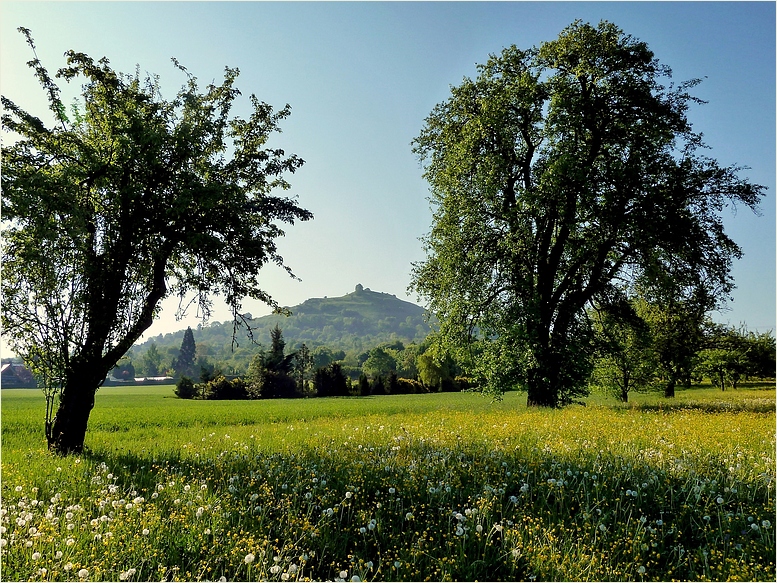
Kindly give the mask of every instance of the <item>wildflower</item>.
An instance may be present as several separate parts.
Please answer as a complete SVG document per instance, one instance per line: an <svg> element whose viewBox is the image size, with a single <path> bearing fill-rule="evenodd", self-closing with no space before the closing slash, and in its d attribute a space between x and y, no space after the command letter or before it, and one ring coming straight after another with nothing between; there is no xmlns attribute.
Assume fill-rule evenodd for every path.
<svg viewBox="0 0 777 583"><path fill-rule="evenodd" d="M762 523L762 527L765 528L770 528L771 526L771 522L768 520L763 520Z"/></svg>
<svg viewBox="0 0 777 583"><path fill-rule="evenodd" d="M757 531L759 530L759 526L756 523L752 523L754 524L751 524L751 528L753 531Z"/></svg>
<svg viewBox="0 0 777 583"><path fill-rule="evenodd" d="M88 577L89 573L88 570L84 568L78 571L78 576L83 579Z"/></svg>
<svg viewBox="0 0 777 583"><path fill-rule="evenodd" d="M285 572L281 574L281 580L286 581L290 578L290 577L289 573Z"/></svg>
<svg viewBox="0 0 777 583"><path fill-rule="evenodd" d="M353 494L352 492L348 491L345 493L345 497L348 499L352 498Z"/></svg>
<svg viewBox="0 0 777 583"><path fill-rule="evenodd" d="M289 567L288 570L289 573L293 575L298 571L298 567L297 565L292 563Z"/></svg>
<svg viewBox="0 0 777 583"><path fill-rule="evenodd" d="M201 518L204 512L204 508L199 506L196 512L196 518Z"/></svg>
<svg viewBox="0 0 777 583"><path fill-rule="evenodd" d="M480 524L479 523L476 527L476 531L479 533L481 533L483 530L483 526Z"/></svg>
<svg viewBox="0 0 777 583"><path fill-rule="evenodd" d="M205 536L206 535L210 535L211 534L211 530L210 528L206 528L204 531Z"/></svg>
<svg viewBox="0 0 777 583"><path fill-rule="evenodd" d="M41 557L42 556L40 552L36 552L32 554L32 559L38 561Z"/></svg>
<svg viewBox="0 0 777 583"><path fill-rule="evenodd" d="M395 561L394 563L394 567L397 569L401 566L401 562L399 561Z"/></svg>
<svg viewBox="0 0 777 583"><path fill-rule="evenodd" d="M411 512L407 512L409 513L406 513L405 518L406 520L410 520L413 519L414 516L413 515Z"/></svg>
<svg viewBox="0 0 777 583"><path fill-rule="evenodd" d="M255 558L255 556L253 553L249 553L245 556L244 561L246 564L250 564L254 562Z"/></svg>
<svg viewBox="0 0 777 583"><path fill-rule="evenodd" d="M501 533L503 530L503 526L499 524L496 524L494 527L494 528L496 531Z"/></svg>
<svg viewBox="0 0 777 583"><path fill-rule="evenodd" d="M645 574L646 570L645 566L640 566L637 571L640 575Z"/></svg>
<svg viewBox="0 0 777 583"><path fill-rule="evenodd" d="M66 541L66 546L70 546L74 545L75 541L73 538L68 538Z"/></svg>
<svg viewBox="0 0 777 583"><path fill-rule="evenodd" d="M149 529L143 529L142 532L143 536L146 536L150 534L150 533Z"/></svg>
<svg viewBox="0 0 777 583"><path fill-rule="evenodd" d="M270 567L270 572L273 574L277 574L281 569L281 567L277 564Z"/></svg>
<svg viewBox="0 0 777 583"><path fill-rule="evenodd" d="M659 519L655 521L657 526L662 526L663 524L663 520Z"/></svg>
<svg viewBox="0 0 777 583"><path fill-rule="evenodd" d="M464 529L460 526L458 526L456 530L456 536L462 536L464 533Z"/></svg>
<svg viewBox="0 0 777 583"><path fill-rule="evenodd" d="M365 534L367 531L368 530L364 527L361 527L359 530L360 534Z"/></svg>
<svg viewBox="0 0 777 583"><path fill-rule="evenodd" d="M368 569L372 569L374 565L372 561L368 561L365 565Z"/></svg>
<svg viewBox="0 0 777 583"><path fill-rule="evenodd" d="M599 527L598 527L601 532L605 532L607 529L605 525L604 524L600 524Z"/></svg>
<svg viewBox="0 0 777 583"><path fill-rule="evenodd" d="M339 576L341 577L339 578L345 579L347 576L347 571L340 571Z"/></svg>
<svg viewBox="0 0 777 583"><path fill-rule="evenodd" d="M23 488L21 487L23 486L16 486L15 489L16 492L21 492Z"/></svg>
<svg viewBox="0 0 777 583"><path fill-rule="evenodd" d="M354 575L351 579L352 582L361 582L361 580L359 576L358 575Z"/></svg>
<svg viewBox="0 0 777 583"><path fill-rule="evenodd" d="M718 504L722 504L724 501L724 500L721 496L717 497L716 501Z"/></svg>
<svg viewBox="0 0 777 583"><path fill-rule="evenodd" d="M395 488L391 487L390 487L388 491L389 491L389 494L395 494L396 490Z"/></svg>

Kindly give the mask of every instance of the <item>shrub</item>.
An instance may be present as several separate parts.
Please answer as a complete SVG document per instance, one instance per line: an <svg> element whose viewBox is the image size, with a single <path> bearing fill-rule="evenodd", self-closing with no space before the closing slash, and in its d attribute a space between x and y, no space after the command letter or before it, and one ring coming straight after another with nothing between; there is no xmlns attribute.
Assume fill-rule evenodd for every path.
<svg viewBox="0 0 777 583"><path fill-rule="evenodd" d="M248 399L249 396L246 383L242 379L238 378L231 380L221 375L205 383L201 383L198 387L201 397L208 400L240 400Z"/></svg>
<svg viewBox="0 0 777 583"><path fill-rule="evenodd" d="M392 394L422 394L428 392L422 383L416 380L404 378L398 378L392 390Z"/></svg>
<svg viewBox="0 0 777 583"><path fill-rule="evenodd" d="M182 399L192 399L196 397L198 392L197 388L191 378L184 376L183 375L178 382L174 391L177 396Z"/></svg>

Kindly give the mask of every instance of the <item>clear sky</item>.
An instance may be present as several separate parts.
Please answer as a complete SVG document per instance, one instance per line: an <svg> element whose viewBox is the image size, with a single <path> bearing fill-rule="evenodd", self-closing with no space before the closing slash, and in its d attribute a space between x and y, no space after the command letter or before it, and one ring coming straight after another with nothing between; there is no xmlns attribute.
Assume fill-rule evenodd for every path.
<svg viewBox="0 0 777 583"><path fill-rule="evenodd" d="M42 60L51 72L64 65L63 51L71 48L98 58L105 55L120 72L139 70L159 75L163 94L171 99L185 80L169 60L174 56L204 83L221 79L225 65L241 69L237 85L244 95L234 113L245 113L250 93L278 108L289 102L293 110L275 144L306 159L306 165L289 179L301 205L315 213L314 221L296 224L279 243L280 254L302 281L294 281L278 268L270 267L259 276L266 290L283 305L292 306L312 297L338 296L352 291L356 283L415 302L416 296L407 292L412 262L425 258L419 238L431 229L428 189L410 145L434 106L448 97L451 86L477 74L475 66L512 43L523 49L554 38L576 18L595 24L605 18L648 44L659 60L673 68L675 82L704 76L694 94L710 103L692 108L689 117L721 163L749 166L743 175L769 189L759 218L746 209L724 211L727 231L746 253L733 269L738 288L727 312L713 315L716 320L763 331L775 328L775 4L771 2L612 2L596 3L574 2L346 2L0 2L0 91L39 116L45 114L45 97L25 64L32 57L16 27L31 28ZM146 337L198 324L195 316L177 323L173 316L175 302L169 301ZM261 304L248 300L243 307L255 316L269 312ZM214 320L229 319L226 309L218 309Z"/></svg>

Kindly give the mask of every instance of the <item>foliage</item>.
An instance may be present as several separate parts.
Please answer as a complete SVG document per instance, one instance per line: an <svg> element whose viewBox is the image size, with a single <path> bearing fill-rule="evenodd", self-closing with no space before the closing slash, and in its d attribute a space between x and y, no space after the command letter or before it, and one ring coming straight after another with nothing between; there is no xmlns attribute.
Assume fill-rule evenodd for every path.
<svg viewBox="0 0 777 583"><path fill-rule="evenodd" d="M360 396L366 396L370 395L370 385L368 377L363 373L358 377L357 390L357 394Z"/></svg>
<svg viewBox="0 0 777 583"><path fill-rule="evenodd" d="M462 361L470 360L472 374L492 393L517 387L526 388L532 405L558 406L585 394L593 356L592 331L586 307L616 294L616 283L652 285L659 279L673 280L681 288L705 289L713 299L722 300L731 288L730 266L741 250L725 233L719 212L733 202L755 210L764 189L739 177L740 167L724 167L697 152L703 143L685 116L690 105L700 101L688 93L698 80L665 87L671 71L657 61L647 46L606 21L595 27L577 21L563 31L557 39L526 51L511 46L478 67L479 76L451 89L451 97L434 108L414 144L431 187L433 224L424 241L428 259L414 266L413 288L426 298L440 323L441 340ZM675 374L681 365L666 362Z"/></svg>
<svg viewBox="0 0 777 583"><path fill-rule="evenodd" d="M4 579L79 580L80 569L88 571L83 580L336 580L595 580L775 580L774 384L766 389L726 393L727 398L769 400L773 409L764 413L721 411L711 415L699 409L647 410L601 406L542 412L525 408L515 392L496 403L473 394L407 395L377 399L323 399L312 401L209 402L168 399L170 388L106 389L95 409L88 456L51 461L40 454L36 414L42 398L31 391L4 391L2 415L2 559ZM678 391L677 405L688 394L713 406L721 391Z"/></svg>
<svg viewBox="0 0 777 583"><path fill-rule="evenodd" d="M627 402L629 393L634 390L643 390L651 387L654 381L657 364L649 326L638 316L632 302L625 302L596 308L592 316L597 342L597 355L593 376L594 382L619 398L622 402Z"/></svg>
<svg viewBox="0 0 777 583"><path fill-rule="evenodd" d="M757 334L741 329L709 324L706 331L705 347L699 354L697 370L711 379L721 390L725 390L727 382L734 390L741 379L750 377L773 378L775 373L775 340L771 333Z"/></svg>
<svg viewBox="0 0 777 583"><path fill-rule="evenodd" d="M440 356L438 351L433 348L418 355L416 362L418 373L418 378L425 387L427 391L442 391L446 387L450 388L457 371L457 367L452 357L446 351Z"/></svg>
<svg viewBox="0 0 777 583"><path fill-rule="evenodd" d="M316 396L321 397L350 396L350 385L339 364L335 362L316 370L313 381Z"/></svg>
<svg viewBox="0 0 777 583"><path fill-rule="evenodd" d="M368 357L364 362L362 366L363 371L369 376L374 378L380 376L385 376L396 371L397 365L395 358L382 347L377 347L369 351Z"/></svg>
<svg viewBox="0 0 777 583"><path fill-rule="evenodd" d="M297 384L297 391L301 394L305 394L310 371L313 369L314 364L314 360L307 346L303 343L298 351L294 354L293 363L293 368Z"/></svg>
<svg viewBox="0 0 777 583"><path fill-rule="evenodd" d="M209 296L220 293L233 313L235 328L240 324L241 302L246 296L279 306L259 285L258 273L270 261L291 273L276 250L275 239L284 234L280 225L312 217L292 199L271 195L272 190L290 188L284 176L301 167L303 160L267 143L290 112L288 105L278 112L252 95L248 120L228 115L240 91L234 86L239 70L226 68L222 85L210 84L202 92L195 78L176 62L188 81L171 102L163 99L156 78L117 74L105 58L96 61L84 53L67 51L67 65L55 75L69 82L83 79L82 96L68 118L56 83L36 57L29 63L47 95L55 122L52 127L3 96L2 128L19 138L3 148L2 209L4 246L2 259L3 327L9 346L51 386L62 387L59 409L48 434L49 446L62 453L81 450L97 386L153 321L162 299L174 293L182 299L192 292L202 314L210 314ZM30 31L20 28L36 54Z"/></svg>
<svg viewBox="0 0 777 583"><path fill-rule="evenodd" d="M161 372L160 369L162 361L162 358L155 344L152 343L149 349L145 354L143 358L143 371L146 376L152 377L159 376Z"/></svg>
<svg viewBox="0 0 777 583"><path fill-rule="evenodd" d="M186 376L193 377L196 369L196 345L191 327L187 327L182 340L178 356L174 359L172 368L175 370L175 374L180 377Z"/></svg>
<svg viewBox="0 0 777 583"><path fill-rule="evenodd" d="M192 379L183 375L175 386L175 395L182 399L193 399L198 395L199 391Z"/></svg>
<svg viewBox="0 0 777 583"><path fill-rule="evenodd" d="M122 358L113 369L111 374L116 378L126 381L130 381L134 380L135 374L135 368L133 365L131 360L127 358Z"/></svg>
<svg viewBox="0 0 777 583"><path fill-rule="evenodd" d="M250 393L253 398L289 398L301 396L294 379L291 375L294 363L295 354L286 355L282 330L276 325L271 334L272 345L269 351L257 353L250 363L248 374L248 379L250 386Z"/></svg>
<svg viewBox="0 0 777 583"><path fill-rule="evenodd" d="M241 378L231 379L227 379L224 375L219 375L212 379L196 385L196 393L200 398L208 400L244 400L250 398L249 389L248 385Z"/></svg>

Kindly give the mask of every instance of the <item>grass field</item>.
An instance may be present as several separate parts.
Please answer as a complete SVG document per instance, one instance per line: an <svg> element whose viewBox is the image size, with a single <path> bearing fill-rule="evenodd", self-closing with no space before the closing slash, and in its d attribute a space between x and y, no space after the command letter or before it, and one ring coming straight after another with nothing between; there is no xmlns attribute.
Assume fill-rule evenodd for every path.
<svg viewBox="0 0 777 583"><path fill-rule="evenodd" d="M28 390L2 390L2 522L0 548L3 580L452 580L775 580L775 393L773 384L724 392L711 389L680 390L675 401L637 395L627 407L597 396L586 406L545 412L525 408L525 396L512 393L496 404L477 394L410 395L362 398L233 402L177 400L169 387L107 388L99 390L87 437L88 452L81 457L59 458L45 453L42 394Z"/></svg>

